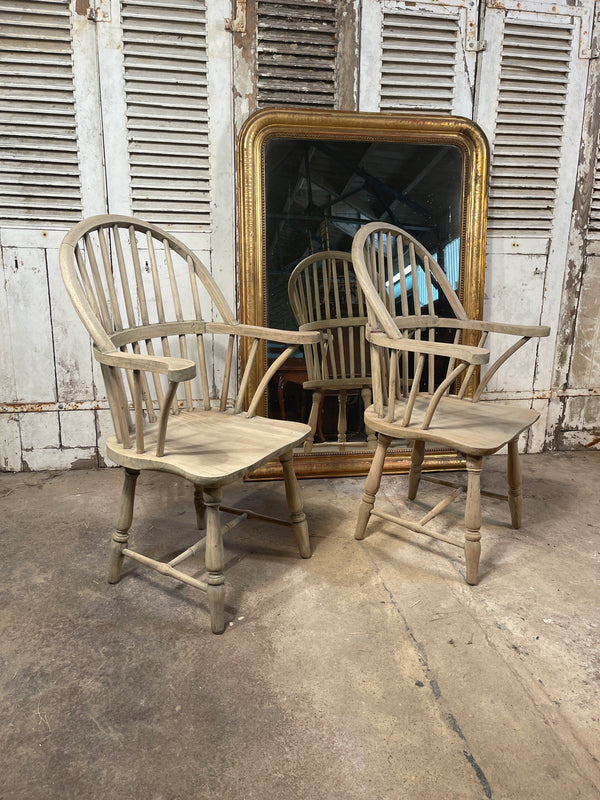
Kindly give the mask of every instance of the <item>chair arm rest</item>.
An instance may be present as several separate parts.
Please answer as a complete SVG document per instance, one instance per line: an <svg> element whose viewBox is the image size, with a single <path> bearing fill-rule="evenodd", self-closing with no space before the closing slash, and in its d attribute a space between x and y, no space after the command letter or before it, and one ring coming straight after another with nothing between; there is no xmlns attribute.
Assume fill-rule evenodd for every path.
<svg viewBox="0 0 600 800"><path fill-rule="evenodd" d="M127 369L147 371L166 375L169 381L176 382L186 381L196 376L196 366L194 362L186 359L158 356L152 356L125 352L117 350L105 353L94 347L94 355L97 361L105 365Z"/></svg>
<svg viewBox="0 0 600 800"><path fill-rule="evenodd" d="M465 330L475 330L484 331L492 333L502 333L531 338L536 337L547 337L550 332L550 327L538 325L527 326L515 324L490 322L485 320L466 320L453 318L447 319L439 317L435 323L435 327L446 328L459 328Z"/></svg>
<svg viewBox="0 0 600 800"><path fill-rule="evenodd" d="M266 340L289 344L294 344L298 346L305 344L311 344L319 341L319 332L305 332L279 329L250 325L239 323L206 323L206 331L210 332L244 336L256 339Z"/></svg>
<svg viewBox="0 0 600 800"><path fill-rule="evenodd" d="M458 359L474 365L486 364L489 360L489 351L484 348L440 342L432 342L403 337L394 340L383 333L374 331L367 331L367 338L371 343L380 346L403 351L437 355Z"/></svg>
<svg viewBox="0 0 600 800"><path fill-rule="evenodd" d="M286 330L241 324L239 324L231 331L241 335L282 343L300 345L317 343L320 339L320 335L318 331L310 332Z"/></svg>

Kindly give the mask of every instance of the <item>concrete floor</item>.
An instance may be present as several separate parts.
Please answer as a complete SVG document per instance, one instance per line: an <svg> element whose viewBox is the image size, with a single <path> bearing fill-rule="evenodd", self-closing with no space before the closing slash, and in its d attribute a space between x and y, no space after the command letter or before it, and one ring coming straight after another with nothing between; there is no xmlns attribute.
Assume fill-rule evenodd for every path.
<svg viewBox="0 0 600 800"><path fill-rule="evenodd" d="M352 540L353 522L364 479L306 480L301 485L315 550L312 560L300 560L288 530L246 522L228 538L227 629L223 637L210 634L204 594L129 562L122 582L112 587L105 582L107 540L121 484L120 470L0 475L2 571L0 590L0 800L75 798L267 800L394 800L401 798L469 800L565 800L600 797L599 592L600 453L580 452L524 457L524 527L516 532L507 525L508 509L501 501L485 500L480 585L470 588L463 582L463 552L373 519L364 543ZM190 486L169 476L145 474L139 484L133 543L165 556L195 540ZM247 483L230 490L226 498L273 513L285 510L280 483ZM382 483L381 507L393 510L401 505L406 478L388 475ZM486 488L502 491L504 459L494 458L485 475ZM440 488L424 483L423 496L438 496ZM459 523L460 508L446 522Z"/></svg>

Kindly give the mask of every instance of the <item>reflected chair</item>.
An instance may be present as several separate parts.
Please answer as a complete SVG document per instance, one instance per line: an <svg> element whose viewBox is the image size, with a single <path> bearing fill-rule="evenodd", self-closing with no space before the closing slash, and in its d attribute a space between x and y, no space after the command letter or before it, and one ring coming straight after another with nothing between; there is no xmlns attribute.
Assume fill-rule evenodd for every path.
<svg viewBox="0 0 600 800"><path fill-rule="evenodd" d="M365 412L366 423L378 433L378 442L359 509L354 538L363 539L371 515L464 549L467 584L477 584L480 553L481 502L480 477L484 458L508 446L507 496L513 528L521 527L522 492L518 452L518 436L532 425L540 415L533 409L481 401L482 393L500 366L532 337L548 336L549 328L469 320L455 292L434 257L403 229L379 221L362 226L353 240L352 255L355 272L364 294L368 313L367 337L370 343L374 402ZM467 486L456 486L444 480L433 480L454 490L419 520L400 517L374 508L386 453L393 438L412 441L411 465L408 480L408 499L415 500L419 486L426 442L454 449L466 458ZM464 543L425 526L466 491ZM521 337L507 348L480 378L480 366L489 363L489 350L484 348L489 333ZM452 316L439 318L436 307L449 308Z"/></svg>
<svg viewBox="0 0 600 800"><path fill-rule="evenodd" d="M312 401L309 422L311 432L304 445L304 452L312 452L315 435L318 429L325 394L335 394L338 399L337 442L343 449L347 444L347 394L360 392L364 408L371 404L371 380L368 347L365 342L364 331L367 319L362 291L354 275L350 253L338 251L323 251L311 255L299 262L291 274L288 285L290 303L300 331L317 331L321 334L318 342L304 346L307 376L302 388L312 392ZM375 434L366 428L367 443L373 449L375 445Z"/></svg>
<svg viewBox="0 0 600 800"><path fill-rule="evenodd" d="M317 340L318 334L281 331L239 324L213 277L190 248L159 228L135 218L105 215L83 220L66 235L60 250L60 265L65 285L78 313L93 340L94 358L100 363L115 432L107 441L107 455L126 470L111 547L109 582L119 582L124 556L207 592L212 632L224 631L224 533L247 517L291 526L302 558L311 557L308 530L292 460L292 449L303 443L311 429L305 424L267 419L255 415L271 376L300 344ZM166 563L146 556L128 547L128 533L132 520L136 480L143 469L177 474L193 483L198 528L206 528L206 536ZM282 463L290 522L220 505L223 488L274 458ZM250 372L263 338L287 345L260 383L244 411ZM200 581L180 569L181 561L205 548L206 581ZM250 337L252 343L245 371L238 385L237 350L239 337ZM235 515L226 526L221 521L222 510Z"/></svg>

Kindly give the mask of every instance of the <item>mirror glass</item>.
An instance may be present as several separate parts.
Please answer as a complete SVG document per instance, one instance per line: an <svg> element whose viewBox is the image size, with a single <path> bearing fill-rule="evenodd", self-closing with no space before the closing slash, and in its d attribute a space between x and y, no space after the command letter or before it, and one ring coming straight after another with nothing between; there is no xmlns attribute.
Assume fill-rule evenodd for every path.
<svg viewBox="0 0 600 800"><path fill-rule="evenodd" d="M353 236L362 225L375 220L389 221L411 233L437 258L470 316L480 317L483 267L482 252L485 218L481 207L485 199L483 166L487 165L485 143L472 123L458 118L270 110L254 114L241 131L238 152L240 191L240 320L295 331L299 326L287 293L291 274L300 261L323 250L350 253ZM365 394L356 386L343 395L343 425L340 421L340 392L325 390L319 409L313 447L310 452L300 451L296 466L299 474L360 474L367 471L375 444L363 425ZM309 377L304 353L300 350L275 374L264 400L267 416L308 422L312 404L312 388L304 386ZM401 471L408 466L409 453L401 441L388 457L387 470ZM439 468L456 466L456 455L438 450L429 453ZM340 290L342 313L357 300L355 285ZM269 343L262 357L262 369L276 358L282 348ZM342 261L327 266L328 274L342 274Z"/></svg>

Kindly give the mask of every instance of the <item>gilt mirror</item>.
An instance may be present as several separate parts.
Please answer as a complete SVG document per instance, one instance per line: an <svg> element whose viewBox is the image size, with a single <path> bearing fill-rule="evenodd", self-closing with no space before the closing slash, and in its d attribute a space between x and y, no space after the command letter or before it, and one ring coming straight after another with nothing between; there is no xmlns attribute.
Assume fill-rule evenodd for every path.
<svg viewBox="0 0 600 800"><path fill-rule="evenodd" d="M384 219L405 229L423 243L443 267L471 319L482 317L487 197L488 148L484 135L474 123L464 118L436 115L342 112L294 109L265 109L251 116L240 131L237 152L239 219L239 318L242 323L297 330L298 322L287 291L293 271L302 260L321 252L349 253L356 230L368 222ZM363 425L365 394L358 389L343 394L343 436L340 432L340 395L326 390L319 404L313 448L298 450L295 466L299 476L356 475L368 473L374 445ZM308 422L312 404L305 354L300 349L270 383L264 399L264 412L269 416ZM387 453L386 472L402 472L410 466L410 452L401 440ZM457 454L437 448L427 451L425 469L457 468ZM250 389L257 386L267 365L279 354L275 346L267 345L256 363ZM260 477L276 477L279 467L273 463L262 470ZM241 352L242 365L249 354Z"/></svg>

